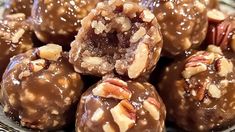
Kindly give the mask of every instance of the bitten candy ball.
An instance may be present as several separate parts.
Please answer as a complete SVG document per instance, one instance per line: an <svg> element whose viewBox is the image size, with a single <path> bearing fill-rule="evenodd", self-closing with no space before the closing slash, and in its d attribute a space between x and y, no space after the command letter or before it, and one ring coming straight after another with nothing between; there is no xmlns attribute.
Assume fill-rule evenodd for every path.
<svg viewBox="0 0 235 132"><path fill-rule="evenodd" d="M74 39L75 34L76 36L77 31L80 27L80 20L84 17L89 13L91 9L93 9L100 0L68 0L70 1L64 0L35 0L33 6L32 13L33 25L35 32L36 36L43 42L47 43L51 42L53 43L57 43L64 46L69 46L70 42Z"/></svg>
<svg viewBox="0 0 235 132"><path fill-rule="evenodd" d="M4 20L0 20L0 50L1 48L0 57L0 64L1 62L0 69L0 78L2 78L2 75L5 69L10 61L10 58L17 54L22 53L32 48L33 47L32 36L32 32L29 26L26 22L25 19L25 15L21 13L16 13L18 14L6 15Z"/></svg>
<svg viewBox="0 0 235 132"><path fill-rule="evenodd" d="M82 95L79 106L78 105L76 124L76 132L96 132L97 130L100 132L134 132L139 131L164 132L164 122L166 114L165 107L160 97L157 93L154 87L150 84L146 82L126 81L122 80L118 78L106 78L96 84L90 88Z"/></svg>
<svg viewBox="0 0 235 132"><path fill-rule="evenodd" d="M121 0L117 0L115 1L111 1L99 3L96 8L89 13L87 17L82 20L82 26L78 33L75 40L71 43L70 57L70 61L74 66L75 70L80 73L92 75L101 76L112 73L124 76L127 76L132 79L147 75L153 70L159 58L162 47L162 36L160 32L160 28L158 22L153 13L147 9L142 7L136 3L129 2L125 2Z"/></svg>
<svg viewBox="0 0 235 132"><path fill-rule="evenodd" d="M67 53L62 53L62 47L54 44L49 44L44 46L13 57L4 74L3 79L1 85L1 102L5 112L7 116L21 124L24 127L46 131L49 130L53 130L61 128L71 123L75 120L76 106L81 94L82 88L82 83L80 75L74 72L72 65L68 61L68 57Z"/></svg>
<svg viewBox="0 0 235 132"><path fill-rule="evenodd" d="M220 48L213 45L209 45L207 51L199 51L189 56L182 60L179 60L171 65L165 68L165 70L162 79L158 84L159 88L159 92L166 106L168 115L168 119L172 120L180 127L188 131L196 131L194 132L203 131L220 131L229 127L235 124L235 85L234 66L235 62L234 58L229 60L228 57L222 54L222 50Z"/></svg>

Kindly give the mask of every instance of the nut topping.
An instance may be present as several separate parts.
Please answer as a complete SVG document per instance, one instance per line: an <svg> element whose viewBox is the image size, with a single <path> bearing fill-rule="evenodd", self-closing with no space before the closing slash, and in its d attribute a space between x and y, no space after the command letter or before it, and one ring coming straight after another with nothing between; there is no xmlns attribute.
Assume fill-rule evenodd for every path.
<svg viewBox="0 0 235 132"><path fill-rule="evenodd" d="M105 123L107 124L103 125L103 128L104 132L115 132L115 131L110 124L111 123Z"/></svg>
<svg viewBox="0 0 235 132"><path fill-rule="evenodd" d="M136 118L136 111L135 109L130 102L126 100L122 100L120 103L110 110L113 118L115 122L119 126L120 132L125 132L129 129L135 124Z"/></svg>
<svg viewBox="0 0 235 132"><path fill-rule="evenodd" d="M39 48L38 49L38 54L41 58L53 61L57 61L61 56L62 51L62 47L58 45L54 44L48 44Z"/></svg>
<svg viewBox="0 0 235 132"><path fill-rule="evenodd" d="M98 108L94 113L91 119L92 121L96 122L100 120L103 116L104 112L101 108Z"/></svg>
<svg viewBox="0 0 235 132"><path fill-rule="evenodd" d="M146 31L144 27L140 27L138 31L131 37L130 41L131 43L135 43L139 41L143 36L144 38L144 36L146 33Z"/></svg>
<svg viewBox="0 0 235 132"><path fill-rule="evenodd" d="M146 22L150 22L155 18L154 14L150 11L148 10L144 10L141 15L140 18L142 18L142 20Z"/></svg>
<svg viewBox="0 0 235 132"><path fill-rule="evenodd" d="M117 79L109 79L107 80L106 80L100 84L95 88L92 90L93 94L93 95L102 97L107 98L124 99L130 99L132 95L132 94L128 89L126 83L121 80Z"/></svg>
<svg viewBox="0 0 235 132"><path fill-rule="evenodd" d="M213 84L212 84L208 86L208 92L211 97L216 98L220 98L222 94L221 91L222 90L219 90L217 86Z"/></svg>
<svg viewBox="0 0 235 132"><path fill-rule="evenodd" d="M133 79L134 78L138 77L144 70L144 69L146 66L146 64L148 60L149 50L147 45L143 43L140 43L135 51L135 58L133 62L128 69L128 76Z"/></svg>
<svg viewBox="0 0 235 132"><path fill-rule="evenodd" d="M207 15L210 21L215 22L220 22L226 19L226 17L224 13L216 9L211 9L213 10L209 10L207 13Z"/></svg>
<svg viewBox="0 0 235 132"><path fill-rule="evenodd" d="M218 73L221 77L226 77L229 73L233 72L233 66L232 62L227 59L224 57L221 58L217 60L216 59L215 67Z"/></svg>
<svg viewBox="0 0 235 132"><path fill-rule="evenodd" d="M131 27L131 22L129 18L125 17L117 17L116 19L115 17L115 22L119 25L121 25L121 29L120 27L121 32L123 32L128 31Z"/></svg>
<svg viewBox="0 0 235 132"><path fill-rule="evenodd" d="M159 113L160 103L157 101L155 101L157 100L151 97L148 98L148 99L144 101L143 105L144 109L146 109L155 120L159 120L160 118L160 111Z"/></svg>
<svg viewBox="0 0 235 132"><path fill-rule="evenodd" d="M192 76L207 70L207 65L211 64L214 60L214 55L213 53L205 52L198 52L198 53L188 58L188 60L186 62L185 69L182 73L183 77L187 79L191 77Z"/></svg>
<svg viewBox="0 0 235 132"><path fill-rule="evenodd" d="M46 65L46 61L43 59L39 59L37 60L32 61L29 63L29 67L30 71L35 72L37 72L43 69L43 67L44 69Z"/></svg>

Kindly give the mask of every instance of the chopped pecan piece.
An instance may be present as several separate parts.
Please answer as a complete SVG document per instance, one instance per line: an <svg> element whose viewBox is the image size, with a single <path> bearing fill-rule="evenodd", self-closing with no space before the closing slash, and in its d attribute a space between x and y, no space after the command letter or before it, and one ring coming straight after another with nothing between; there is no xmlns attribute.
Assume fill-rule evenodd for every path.
<svg viewBox="0 0 235 132"><path fill-rule="evenodd" d="M137 49L135 51L135 57L133 62L128 69L128 76L131 78L135 78L139 76L144 70L146 66L148 60L149 50L147 45L143 43L140 43L137 47Z"/></svg>
<svg viewBox="0 0 235 132"><path fill-rule="evenodd" d="M120 103L110 110L113 118L115 122L119 126L120 132L125 132L129 129L135 124L136 120L136 111L135 109L130 102L126 100L122 100Z"/></svg>
<svg viewBox="0 0 235 132"><path fill-rule="evenodd" d="M215 67L219 75L219 76L224 77L226 77L229 73L233 72L233 63L224 57L221 58L217 60L216 59Z"/></svg>
<svg viewBox="0 0 235 132"><path fill-rule="evenodd" d="M155 98L149 97L150 98L146 98L148 99L144 101L143 104L144 109L146 109L155 120L159 120L160 118L160 114L159 110L160 108L160 104Z"/></svg>
<svg viewBox="0 0 235 132"><path fill-rule="evenodd" d="M43 69L43 67L44 69L46 65L46 61L43 59L39 59L37 60L32 61L29 63L29 67L30 71L35 72L37 72Z"/></svg>
<svg viewBox="0 0 235 132"><path fill-rule="evenodd" d="M58 45L54 44L48 44L44 46L38 48L38 52L37 52L38 54L41 58L53 61L57 61L61 56L62 51L62 47Z"/></svg>

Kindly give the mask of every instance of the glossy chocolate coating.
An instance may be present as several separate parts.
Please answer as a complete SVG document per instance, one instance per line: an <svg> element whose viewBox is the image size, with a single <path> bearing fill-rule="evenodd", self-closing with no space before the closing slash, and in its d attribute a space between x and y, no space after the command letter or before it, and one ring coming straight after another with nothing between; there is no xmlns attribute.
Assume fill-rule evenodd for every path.
<svg viewBox="0 0 235 132"><path fill-rule="evenodd" d="M57 43L61 45L65 45L69 46L70 42L74 39L75 34L76 35L78 30L80 26L80 20L84 17L89 13L91 9L93 9L100 0L72 0L68 1L64 0L46 0L48 1L40 0L35 0L33 5L32 14L34 29L37 36L41 41L47 43L51 42L53 43Z"/></svg>
<svg viewBox="0 0 235 132"><path fill-rule="evenodd" d="M151 72L155 66L159 58L162 47L162 37L159 26L157 20L153 14L149 10L144 8L140 6L136 3L130 2L124 2L120 0L115 1L99 3L95 9L90 13L82 21L82 26L78 33L75 40L71 43L70 57L70 61L74 66L75 70L80 73L93 75L98 76L102 76L108 74L117 73L118 75L127 76L130 78L137 78L141 76L145 76Z"/></svg>
<svg viewBox="0 0 235 132"><path fill-rule="evenodd" d="M163 47L164 51L164 55L168 56L169 55L176 55L184 52L184 51L189 49L195 47L199 46L204 39L206 35L207 27L208 24L207 19L207 11L204 0L164 0L166 1L160 0L139 0L141 5L142 5L148 8L153 11L159 22L163 36L163 40L164 44Z"/></svg>
<svg viewBox="0 0 235 132"><path fill-rule="evenodd" d="M7 0L4 6L5 6L4 15L4 16L10 14L21 13L23 13L27 16L25 17L30 17L31 15L31 11L33 3L33 0Z"/></svg>
<svg viewBox="0 0 235 132"><path fill-rule="evenodd" d="M32 37L31 39L32 33L28 25L25 21L25 15L21 13L17 14L7 15L4 20L0 20L0 50L1 48L0 57L0 64L1 62L0 69L0 78L2 78L2 75L9 62L11 57L20 53L22 53L32 48L33 46Z"/></svg>
<svg viewBox="0 0 235 132"><path fill-rule="evenodd" d="M153 86L146 82L141 82L131 81L123 82L127 87L122 91L117 90L119 86L123 86L119 83L124 81L116 78L115 78L108 78L99 82L93 86L88 89L82 96L80 102L77 112L76 127L76 132L94 132L98 130L101 132L134 132L139 131L164 132L164 122L166 114L165 107L160 97ZM120 113L115 113L114 110L121 102L126 102L131 106L125 107L125 103L124 104L125 108L120 111ZM122 96L124 91L129 91L132 97L128 99L123 98L116 99ZM100 96L97 92L97 88L104 89L108 91L104 91L104 96ZM144 102L149 99L156 101L156 106L153 104L151 104ZM103 83L107 83L110 85L115 87L106 87L106 88L100 87ZM123 118L122 122L116 122L118 117ZM150 107L154 110L150 112L146 108ZM130 126L129 122L130 117L133 121ZM134 110L130 110L132 106ZM129 126L126 129L125 125ZM114 88L112 90L107 88ZM107 84L102 86L108 86ZM114 90L116 85L116 91ZM156 117L152 116L156 114ZM118 96L113 96L116 94ZM149 107L145 107L149 105Z"/></svg>
<svg viewBox="0 0 235 132"><path fill-rule="evenodd" d="M75 73L72 66L68 61L68 57L65 52L59 59L55 61L49 60L42 58L38 55L39 49L35 49L19 55L13 57L4 74L3 79L1 86L1 102L4 108L4 112L12 119L20 123L24 127L35 129L39 129L45 131L58 129L67 125L71 123L75 120L76 106L81 94L82 86L82 82L79 74Z"/></svg>
<svg viewBox="0 0 235 132"><path fill-rule="evenodd" d="M235 123L235 95L234 68L235 60L233 59L231 60L226 58L218 47L210 46L210 50L206 51L200 51L190 56L183 58L185 59L178 60L169 66L165 67L164 73L161 80L158 85L159 87L159 92L166 106L168 115L168 119L175 122L179 126L184 129L188 131L196 131L194 132L203 131L222 130L223 128L227 128ZM204 69L204 65L206 68ZM191 76L187 75L191 74Z"/></svg>

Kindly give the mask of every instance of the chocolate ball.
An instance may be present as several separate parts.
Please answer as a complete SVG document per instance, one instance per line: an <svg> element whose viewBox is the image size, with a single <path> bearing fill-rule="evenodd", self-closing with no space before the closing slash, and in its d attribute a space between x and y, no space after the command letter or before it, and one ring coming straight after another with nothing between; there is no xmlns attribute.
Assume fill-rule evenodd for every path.
<svg viewBox="0 0 235 132"><path fill-rule="evenodd" d="M179 126L184 129L188 131L193 131L197 132L202 131L208 131L221 130L227 128L235 123L235 101L234 97L235 93L235 84L234 80L235 78L234 74L235 70L234 68L235 60L233 59L229 59L223 54L221 49L211 44L206 51L199 51L181 60L178 60L169 66L165 67L164 73L161 80L158 84L160 94L166 106L168 115L168 119L173 121Z"/></svg>
<svg viewBox="0 0 235 132"><path fill-rule="evenodd" d="M160 97L153 86L147 82L127 81L122 80L118 78L106 78L96 84L90 88L82 95L79 106L77 111L76 122L76 132L93 132L97 131L104 132L126 132L126 131L130 132L143 131L160 132L164 132L164 122L166 114L165 107Z"/></svg>
<svg viewBox="0 0 235 132"><path fill-rule="evenodd" d="M164 55L167 56L174 57L174 55L177 55L184 52L186 50L197 47L200 45L205 38L207 29L208 22L207 19L207 11L204 0L175 0L177 1L169 0L164 0L166 1L160 0L155 1L151 0L139 0L141 5L147 7L153 11L159 22L163 36L163 40L164 44L163 43Z"/></svg>
<svg viewBox="0 0 235 132"><path fill-rule="evenodd" d="M7 15L4 20L0 20L0 47L1 51L0 54L0 64L1 62L0 69L0 80L2 77L2 75L5 69L10 61L10 58L13 57L13 56L26 51L32 48L33 47L32 36L32 31L31 31L29 26L26 22L25 19L25 15L21 13L16 13L18 14Z"/></svg>
<svg viewBox="0 0 235 132"><path fill-rule="evenodd" d="M160 28L154 14L149 11L149 10L142 7L136 3L129 2L125 2L121 0L117 0L115 1L104 2L98 4L97 7L84 18L81 23L82 25L75 40L71 43L70 57L70 61L74 66L75 70L80 73L93 75L98 76L102 76L108 74L117 74L122 76L126 76L132 79L148 75L154 68L159 58L162 47L162 36L160 32Z"/></svg>
<svg viewBox="0 0 235 132"><path fill-rule="evenodd" d="M8 117L18 122L24 127L35 129L39 129L45 131L49 130L53 130L64 127L70 123L75 119L76 107L78 101L80 97L82 88L82 82L79 74L74 71L72 65L68 61L68 54L62 52L62 47L54 44L49 44L44 46L13 57L4 74L3 79L1 85L1 102L4 108L4 111Z"/></svg>
<svg viewBox="0 0 235 132"><path fill-rule="evenodd" d="M4 16L10 14L21 13L23 13L27 16L25 17L30 17L31 15L31 11L33 3L33 0L7 0L4 6L5 6L4 15Z"/></svg>
<svg viewBox="0 0 235 132"><path fill-rule="evenodd" d="M36 36L43 42L47 43L51 42L61 44L59 45L64 45L69 46L70 43L73 39L74 41L74 37L77 33L78 28L79 30L80 25L80 21L89 13L91 9L93 9L100 0L72 0L68 1L64 0L49 0L45 1L41 0L35 0L33 5L32 14L33 24Z"/></svg>

